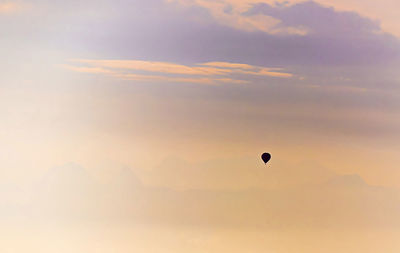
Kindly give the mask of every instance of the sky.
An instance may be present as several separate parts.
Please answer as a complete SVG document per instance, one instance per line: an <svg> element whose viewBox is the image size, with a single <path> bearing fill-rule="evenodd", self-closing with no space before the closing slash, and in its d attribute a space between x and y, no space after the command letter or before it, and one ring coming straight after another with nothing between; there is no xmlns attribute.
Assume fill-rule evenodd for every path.
<svg viewBox="0 0 400 253"><path fill-rule="evenodd" d="M30 0L0 1L0 67L2 71L0 78L0 220L7 225L0 229L0 250L7 252L62 252L255 252L398 252L400 245L396 238L400 230L400 173L398 169L400 141L400 73L400 22L397 11L400 4L392 0L331 0L301 1L215 0L103 0L69 1ZM271 152L272 158L266 167L259 157L264 152ZM159 238L160 243L154 246L153 237Z"/></svg>

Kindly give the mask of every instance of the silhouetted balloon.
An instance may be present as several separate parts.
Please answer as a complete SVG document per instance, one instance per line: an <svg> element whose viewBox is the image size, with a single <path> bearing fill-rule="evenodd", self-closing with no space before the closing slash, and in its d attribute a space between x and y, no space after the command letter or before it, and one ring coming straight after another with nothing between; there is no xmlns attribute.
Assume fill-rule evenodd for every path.
<svg viewBox="0 0 400 253"><path fill-rule="evenodd" d="M271 155L268 153L263 153L261 156L261 157L265 164L271 159Z"/></svg>

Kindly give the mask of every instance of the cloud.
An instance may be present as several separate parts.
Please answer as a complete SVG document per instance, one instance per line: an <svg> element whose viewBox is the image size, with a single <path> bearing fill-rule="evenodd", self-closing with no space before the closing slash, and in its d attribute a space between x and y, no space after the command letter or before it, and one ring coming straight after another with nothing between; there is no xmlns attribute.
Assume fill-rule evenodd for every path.
<svg viewBox="0 0 400 253"><path fill-rule="evenodd" d="M229 3L222 1L209 1L197 0L193 1L177 0L169 0L170 3L178 3L185 6L198 6L208 10L216 23L243 31L250 32L259 31L274 35L286 35L290 34L295 35L307 35L307 30L299 26L286 26L282 25L280 20L271 16L259 15L245 16L241 15L242 10L235 5L230 5Z"/></svg>
<svg viewBox="0 0 400 253"><path fill-rule="evenodd" d="M364 16L381 21L385 31L390 32L399 36L398 22L396 10L398 7L398 3L394 1L383 1L381 5L376 5L373 0L367 0L362 3L356 0L338 0L334 1L326 0L313 0L317 3L326 6L331 6L338 10L351 11L355 11ZM225 6L223 10L227 13L232 14L245 11L250 5L262 2L258 0L222 0L218 2L220 6ZM261 1L273 6L280 7L293 5L304 2L304 0L276 1L270 0ZM171 0L185 5L194 4L208 8L213 7L203 3L208 1L194 0Z"/></svg>
<svg viewBox="0 0 400 253"><path fill-rule="evenodd" d="M201 64L201 65L217 67L226 68L243 69L249 69L253 68L253 66L246 64L233 63L225 62L208 62Z"/></svg>
<svg viewBox="0 0 400 253"><path fill-rule="evenodd" d="M280 7L275 6L264 3L259 3L255 4L245 12L242 14L246 16L263 15L271 16L281 19L283 25L298 25L307 27L311 33L333 37L341 37L358 36L378 33L382 33L380 25L378 21L372 20L361 16L354 12L335 11L335 8L322 6L315 2L311 1L304 2L292 5Z"/></svg>
<svg viewBox="0 0 400 253"><path fill-rule="evenodd" d="M139 59L160 62L175 62L189 64L204 62L236 62L259 66L278 66L287 69L296 67L325 66L355 66L388 64L393 61L399 61L400 52L398 39L383 32L378 22L361 16L355 12L344 12L312 2L307 2L284 5L270 5L263 3L244 6L232 11L242 19L270 17L280 21L274 27L281 30L298 27L308 32L301 35L289 32L281 34L266 33L258 29L250 31L215 21L213 11L206 4L215 4L208 1L202 1L203 4L181 4L175 1L129 1L123 0L113 4L106 0L95 6L91 6L91 1L84 4L41 1L40 4L49 6L46 12L46 19L29 16L34 22L28 23L15 20L10 28L4 27L20 37L12 39L13 43L27 41L26 34L32 34L28 41L34 42L38 40L48 47L70 52L78 58L96 55L104 59ZM215 3L224 15L232 15L219 3ZM41 33L32 33L40 28ZM244 27L254 27L245 23Z"/></svg>
<svg viewBox="0 0 400 253"><path fill-rule="evenodd" d="M399 41L394 37L383 32L380 26L379 22L361 16L354 12L337 11L333 8L320 5L312 1L305 2L281 7L274 6L264 3L254 4L250 9L242 14L246 16L259 15L271 16L281 20L283 26L297 25L306 27L309 31L309 33L306 40L302 41L300 48L304 49L305 43L310 43L315 53L322 60L327 60L327 63L339 56L335 61L339 62L348 59L347 64L360 60L362 64L368 64L375 63L381 59L386 61L399 59ZM313 58L313 53L309 55Z"/></svg>
<svg viewBox="0 0 400 253"><path fill-rule="evenodd" d="M71 62L81 66L67 65L63 65L69 69L78 72L96 74L105 74L119 79L128 80L158 82L180 82L207 84L230 83L247 83L250 82L244 78L247 76L259 76L266 77L289 78L293 76L291 73L282 72L282 68L268 68L243 64L224 62L211 62L196 64L191 66L165 62L159 62L132 60L96 60L78 59Z"/></svg>
<svg viewBox="0 0 400 253"><path fill-rule="evenodd" d="M151 72L156 72L168 74L196 75L206 76L211 75L222 75L232 72L228 69L219 68L201 67L193 67L171 63L165 62L137 61L139 60L76 60L77 62L84 63L91 65L105 67L113 69L118 69L141 70Z"/></svg>
<svg viewBox="0 0 400 253"><path fill-rule="evenodd" d="M163 3L156 1L152 1L152 5L157 6L159 13L153 13L150 8L136 5L135 13L143 9L144 15L131 15L122 9L119 16L110 18L106 26L101 27L91 24L86 26L86 30L90 30L91 37L84 36L84 43L94 50L101 50L102 54L111 59L151 59L155 61L166 62L198 63L203 62L236 62L259 66L277 66L286 68L320 66L359 66L388 64L400 60L399 39L383 32L378 22L361 16L355 12L344 12L312 2L306 2L289 5L280 5L256 4L240 10L240 17L249 18L262 16L273 17L281 22L274 26L283 29L290 27L301 27L308 32L302 35L288 33L284 36L262 32L257 30L247 31L218 22L214 22L212 11L200 5L191 5L183 7L175 3ZM79 33L72 36L77 38L85 35Z"/></svg>

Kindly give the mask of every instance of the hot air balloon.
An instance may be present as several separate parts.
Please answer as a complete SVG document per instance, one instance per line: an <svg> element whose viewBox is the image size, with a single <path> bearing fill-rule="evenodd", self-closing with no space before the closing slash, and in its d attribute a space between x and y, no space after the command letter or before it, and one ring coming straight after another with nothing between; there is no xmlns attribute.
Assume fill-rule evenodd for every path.
<svg viewBox="0 0 400 253"><path fill-rule="evenodd" d="M261 158L264 162L265 164L271 159L271 155L268 153L263 153L261 156Z"/></svg>

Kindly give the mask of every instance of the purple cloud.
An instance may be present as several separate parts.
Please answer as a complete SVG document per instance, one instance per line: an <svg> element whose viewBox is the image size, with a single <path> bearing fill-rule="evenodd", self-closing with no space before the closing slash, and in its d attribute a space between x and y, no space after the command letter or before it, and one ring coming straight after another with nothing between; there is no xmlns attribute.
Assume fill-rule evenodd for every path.
<svg viewBox="0 0 400 253"><path fill-rule="evenodd" d="M143 1L129 1L123 0L111 2L104 0L99 2L89 1L79 5L77 1L65 3L43 0L34 5L34 13L41 11L43 17L36 16L28 11L18 16L4 18L9 27L2 26L6 32L13 33L12 39L19 44L28 39L30 44L39 43L47 47L74 53L80 58L90 58L97 54L100 58L119 59L136 59L158 61L175 62L184 64L213 61L237 62L270 67L274 65L276 67L320 65L334 66L351 65L378 65L400 60L400 43L397 38L382 31L378 22L361 16L354 12L343 12L311 2L305 2L292 5L283 4L271 6L265 3L256 4L243 13L243 17L250 17L256 15L266 15L281 21L276 27L303 27L309 31L306 35L286 34L269 34L262 31L243 31L218 23L209 10L200 6L182 6L178 4L159 0ZM225 12L228 16L231 10L227 5Z"/></svg>
<svg viewBox="0 0 400 253"><path fill-rule="evenodd" d="M285 5L272 6L264 3L256 4L242 16L261 14L273 17L282 21L278 26L304 27L311 31L306 35L273 35L260 31L248 32L221 25L216 22L210 22L213 18L206 8L198 7L185 8L153 0L151 6L137 3L126 5L124 10L120 9L117 15L104 24L97 24L93 22L85 29L89 34L79 34L87 48L106 54L109 58L172 61L187 63L217 61L242 62L257 65L272 66L281 66L326 65L330 66L351 65L376 65L399 60L400 53L400 44L397 38L389 34L383 33L378 22L369 19L352 12L340 12L313 2L307 2L289 6Z"/></svg>

